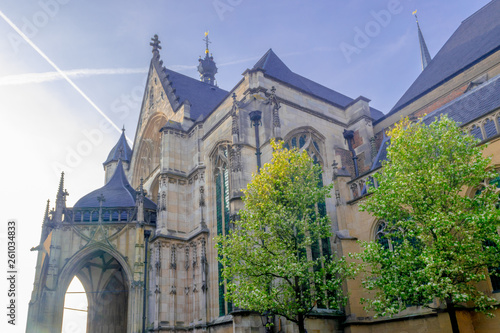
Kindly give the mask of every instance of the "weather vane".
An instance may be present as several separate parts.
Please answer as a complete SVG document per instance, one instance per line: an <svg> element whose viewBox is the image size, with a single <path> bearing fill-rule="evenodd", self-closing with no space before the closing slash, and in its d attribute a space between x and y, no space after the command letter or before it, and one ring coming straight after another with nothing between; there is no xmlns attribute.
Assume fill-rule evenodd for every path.
<svg viewBox="0 0 500 333"><path fill-rule="evenodd" d="M204 40L206 44L206 48L205 53L208 54L209 52L208 44L212 42L210 42L208 37L209 31L206 31L205 34L205 38L202 40Z"/></svg>

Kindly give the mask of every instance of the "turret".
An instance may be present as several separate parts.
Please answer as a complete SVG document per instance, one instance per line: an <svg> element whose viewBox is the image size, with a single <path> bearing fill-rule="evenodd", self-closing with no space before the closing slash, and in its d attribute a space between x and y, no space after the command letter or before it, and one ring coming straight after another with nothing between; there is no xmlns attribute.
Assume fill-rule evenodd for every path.
<svg viewBox="0 0 500 333"><path fill-rule="evenodd" d="M212 85L216 85L215 80L215 75L218 70L211 53L209 57L209 50L208 46L210 42L208 36L208 32L206 32L204 41L206 42L205 58L203 60L200 56L199 61L198 70L200 74L200 80L203 82L208 83Z"/></svg>
<svg viewBox="0 0 500 333"><path fill-rule="evenodd" d="M123 127L122 133L117 143L110 152L106 160L103 164L105 172L105 184L107 184L110 179L115 172L119 160L121 160L125 169L128 170L132 155L132 150L129 146L126 139L125 133L125 129Z"/></svg>

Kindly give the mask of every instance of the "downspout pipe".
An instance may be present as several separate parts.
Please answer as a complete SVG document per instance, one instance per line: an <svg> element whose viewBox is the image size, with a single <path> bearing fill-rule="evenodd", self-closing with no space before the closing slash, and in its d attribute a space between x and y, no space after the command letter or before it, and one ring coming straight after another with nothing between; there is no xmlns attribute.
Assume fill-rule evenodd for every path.
<svg viewBox="0 0 500 333"><path fill-rule="evenodd" d="M354 163L355 175L356 179L359 175L358 165L357 162L358 158L355 151L353 147L354 139L354 132L355 131L351 130L344 129L343 136L346 141L347 141L349 150L352 154L353 163Z"/></svg>
<svg viewBox="0 0 500 333"><path fill-rule="evenodd" d="M259 125L261 125L261 118L262 112L260 111L253 111L249 113L250 118L252 122L251 125L255 127L256 152L257 162L258 172L260 171L261 165L261 155L260 148L259 129Z"/></svg>

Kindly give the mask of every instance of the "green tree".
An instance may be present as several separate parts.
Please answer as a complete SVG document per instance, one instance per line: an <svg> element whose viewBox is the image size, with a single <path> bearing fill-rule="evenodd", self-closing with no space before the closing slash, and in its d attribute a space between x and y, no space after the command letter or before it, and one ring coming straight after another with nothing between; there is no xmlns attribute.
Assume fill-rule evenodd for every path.
<svg viewBox="0 0 500 333"><path fill-rule="evenodd" d="M240 211L240 220L236 221L233 229L224 237L217 237L219 258L224 267L223 276L227 284L226 299L233 302L237 307L261 313L267 312L284 317L297 324L301 333L305 332L304 322L306 317L318 306L340 311L346 300L341 290L342 278L351 274L345 259L330 255L330 220L318 207L329 194L332 186L320 186L321 167L313 162L306 152L295 149L290 150L283 148L283 144L272 142L274 150L272 162L264 165L259 174L255 174L244 193L244 209Z"/></svg>
<svg viewBox="0 0 500 333"><path fill-rule="evenodd" d="M473 305L476 310L487 313L496 301L477 288L477 282L485 280L489 273L486 267L498 267L500 263L499 211L496 207L499 198L497 188L487 181L499 175L488 168L490 158L483 157L482 151L484 147L472 136L464 134L455 122L445 116L429 125L404 119L389 132L391 142L387 149L388 158L383 167L383 172L374 175L379 187L370 189L371 195L360 205L361 209L369 212L387 223L385 239L378 242L363 242L364 251L357 256L370 266L363 283L373 296L363 302L378 315L392 315L412 305L430 306L436 299L446 304L454 332L459 332L454 309L458 305ZM467 189L473 189L472 195L466 195Z"/></svg>

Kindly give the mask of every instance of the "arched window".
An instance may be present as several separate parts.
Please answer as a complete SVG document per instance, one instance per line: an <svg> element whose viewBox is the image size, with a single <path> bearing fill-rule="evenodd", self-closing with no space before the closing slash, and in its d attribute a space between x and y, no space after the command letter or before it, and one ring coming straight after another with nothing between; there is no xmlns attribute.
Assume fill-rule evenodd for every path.
<svg viewBox="0 0 500 333"><path fill-rule="evenodd" d="M288 149L295 148L302 150L306 150L310 157L313 159L314 163L322 166L323 162L320 151L319 139L310 129L304 129L304 130L291 135L286 141L284 147ZM331 249L330 240L329 238L325 238L321 240L321 243L317 242L311 245L311 251L312 259L315 260L321 256L330 257L332 253ZM315 205L319 216L323 217L327 215L325 200L323 199ZM318 186L323 186L322 174L319 174Z"/></svg>
<svg viewBox="0 0 500 333"><path fill-rule="evenodd" d="M488 267L488 270L490 274L490 280L492 285L493 293L500 293L500 267ZM496 178L492 179L489 183L492 185L496 185L497 188L500 188L500 173L497 169L498 174ZM484 245L485 246L495 246L495 244L489 241L486 241ZM483 189L478 189L475 194L476 195L480 194L482 190ZM497 205L497 209L500 209L500 200L499 198L499 202Z"/></svg>
<svg viewBox="0 0 500 333"><path fill-rule="evenodd" d="M229 144L220 144L213 157L214 167L215 199L216 210L217 235L225 235L228 233L230 226L230 216L229 195L230 191L229 176L229 165L228 161L229 151ZM218 266L218 275L219 289L218 293L219 299L219 316L224 316L232 311L232 303L228 302L226 303L224 298L225 290L224 281L222 277L222 272L223 266L219 261Z"/></svg>
<svg viewBox="0 0 500 333"><path fill-rule="evenodd" d="M383 220L379 220L377 224L375 230L375 241L380 244L386 249L393 251L394 247L393 241L389 234L388 228L387 226L387 222Z"/></svg>

